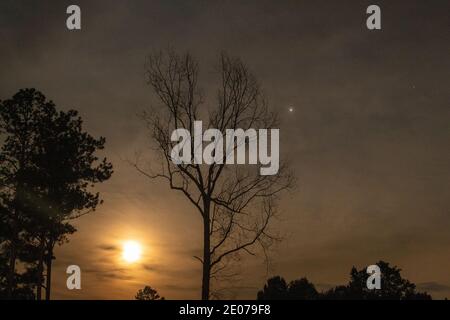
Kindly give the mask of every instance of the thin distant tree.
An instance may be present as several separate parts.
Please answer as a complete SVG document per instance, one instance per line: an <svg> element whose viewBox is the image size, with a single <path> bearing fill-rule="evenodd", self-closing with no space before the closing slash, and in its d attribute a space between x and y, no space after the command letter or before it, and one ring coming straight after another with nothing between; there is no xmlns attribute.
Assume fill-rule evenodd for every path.
<svg viewBox="0 0 450 320"><path fill-rule="evenodd" d="M202 299L210 299L210 280L232 276L228 267L243 253L255 255L259 246L264 254L277 237L268 227L276 213L276 200L281 192L292 187L293 178L285 164L281 164L277 175L259 175L259 167L242 165L230 166L223 164L174 164L171 159L171 149L176 143L171 141L171 136L174 129L183 128L190 131L192 139L194 138L194 121L203 119L204 129L215 128L224 133L226 129L269 129L277 127L277 115L270 111L260 86L254 76L240 59L231 57L226 54L221 55L218 68L219 86L216 93L216 103L200 111L205 102L199 86L199 67L195 59L189 54L180 55L169 49L167 52L157 52L149 56L146 69L147 81L163 107L153 109L144 113L143 118L147 124L156 149L162 160L161 169L143 169L136 160L135 166L142 173L152 179L159 178L167 181L171 188L183 194L200 215L203 225L203 257L194 257L202 263Z"/></svg>
<svg viewBox="0 0 450 320"><path fill-rule="evenodd" d="M165 298L160 296L156 290L149 286L146 286L142 289L138 290L138 291L135 297L136 300L165 300Z"/></svg>
<svg viewBox="0 0 450 320"><path fill-rule="evenodd" d="M95 184L109 179L112 173L112 166L104 157L101 161L95 154L104 148L105 138L96 139L82 130L82 121L75 110L65 112L57 111L53 101L47 101L44 95L34 89L25 89L20 91L11 99L2 101L0 105L0 126L6 138L1 150L0 174L6 200L5 212L10 224L10 229L7 246L10 252L9 279L14 274L15 262L21 242L26 244L27 250L22 251L24 261L36 255L38 260L32 268L36 284L36 298L41 300L42 288L46 289L46 299L50 299L52 262L54 258L54 247L67 241L67 236L76 231L70 221L95 209L100 202L99 193L91 192ZM8 281L8 292L13 286L12 281ZM46 272L44 285L44 268Z"/></svg>

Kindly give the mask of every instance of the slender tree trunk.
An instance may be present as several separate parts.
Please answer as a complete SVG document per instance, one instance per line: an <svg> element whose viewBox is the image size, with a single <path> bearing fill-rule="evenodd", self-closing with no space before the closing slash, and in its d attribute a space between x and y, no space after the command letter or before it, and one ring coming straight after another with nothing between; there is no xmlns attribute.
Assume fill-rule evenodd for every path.
<svg viewBox="0 0 450 320"><path fill-rule="evenodd" d="M50 300L51 294L51 274L52 270L53 250L53 245L50 243L48 247L48 250L46 262L47 267L46 276L46 296L45 294L46 300Z"/></svg>
<svg viewBox="0 0 450 320"><path fill-rule="evenodd" d="M13 298L13 293L12 295L14 285L15 267L16 260L17 254L16 245L16 241L12 240L14 241L11 241L10 252L9 263L8 267L7 280L7 299L9 300Z"/></svg>
<svg viewBox="0 0 450 320"><path fill-rule="evenodd" d="M210 272L211 267L210 244L210 217L209 213L210 205L209 201L205 201L203 222L204 226L204 234L203 263L202 286L202 300L209 300L210 290Z"/></svg>
<svg viewBox="0 0 450 320"><path fill-rule="evenodd" d="M40 252L37 271L38 275L37 284L37 290L36 299L41 301L42 297L43 277L43 273L44 255L45 247L44 240L41 240L40 248Z"/></svg>

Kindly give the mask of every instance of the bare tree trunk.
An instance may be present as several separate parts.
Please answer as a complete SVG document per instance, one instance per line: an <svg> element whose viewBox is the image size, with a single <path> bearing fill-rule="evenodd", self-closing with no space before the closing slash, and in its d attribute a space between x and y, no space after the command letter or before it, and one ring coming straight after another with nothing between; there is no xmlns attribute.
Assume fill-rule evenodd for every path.
<svg viewBox="0 0 450 320"><path fill-rule="evenodd" d="M210 243L210 216L209 211L210 205L209 201L205 201L203 222L204 226L204 234L203 238L204 243L203 254L203 264L202 287L202 300L209 300L210 290L210 276L211 266Z"/></svg>
<svg viewBox="0 0 450 320"><path fill-rule="evenodd" d="M7 281L7 300L12 299L12 295L14 284L15 267L16 257L17 256L16 251L16 245L15 241L11 241L10 253L9 264L8 268Z"/></svg>
<svg viewBox="0 0 450 320"><path fill-rule="evenodd" d="M38 264L37 273L38 273L37 288L36 299L41 301L42 297L43 277L43 270L44 258L44 254L45 248L43 239L40 245L40 252Z"/></svg>
<svg viewBox="0 0 450 320"><path fill-rule="evenodd" d="M51 274L52 270L53 250L53 245L51 244L49 244L48 249L48 251L46 259L47 270L46 275L46 294L45 296L46 300L50 300L51 294Z"/></svg>

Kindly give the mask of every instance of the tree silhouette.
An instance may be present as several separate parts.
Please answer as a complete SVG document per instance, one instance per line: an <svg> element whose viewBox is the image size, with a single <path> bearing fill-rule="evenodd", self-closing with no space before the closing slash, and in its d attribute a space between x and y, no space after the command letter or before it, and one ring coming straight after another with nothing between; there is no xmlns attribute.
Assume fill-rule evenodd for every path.
<svg viewBox="0 0 450 320"><path fill-rule="evenodd" d="M324 295L325 298L338 299L387 300L428 300L432 297L426 293L416 292L416 285L412 283L408 280L403 278L400 273L402 270L395 266L391 267L388 262L380 261L375 264L380 268L381 274L381 289L377 290L369 290L366 283L369 276L365 268L358 270L354 267L352 269L350 273L350 280L347 286L328 291Z"/></svg>
<svg viewBox="0 0 450 320"><path fill-rule="evenodd" d="M160 297L157 291L151 287L149 286L145 286L144 289L139 289L135 297L136 300L165 300L165 298L164 297Z"/></svg>
<svg viewBox="0 0 450 320"><path fill-rule="evenodd" d="M98 194L91 191L95 184L109 179L112 173L112 165L105 159L99 160L94 153L104 148L105 138L95 139L82 130L82 121L75 110L65 112L57 111L52 101L47 101L44 95L34 89L22 89L11 99L0 102L0 130L5 137L5 141L0 151L0 172L2 208L2 220L7 221L7 235L2 247L9 259L7 275L6 296L10 299L14 288L16 260L20 257L29 266L26 278L36 282L36 298L40 301L42 288L45 288L46 299L50 299L51 289L51 275L54 246L68 241L67 236L76 231L70 221L95 209L101 202ZM44 285L44 268L46 272Z"/></svg>
<svg viewBox="0 0 450 320"><path fill-rule="evenodd" d="M208 109L209 114L198 109L204 102L199 85L199 65L189 54L179 55L169 49L166 53L158 52L150 55L147 65L147 77L148 83L162 104L162 108L144 113L143 118L150 130L153 141L162 159L161 168L156 171L143 169L137 161L133 164L143 174L150 178L166 180L171 188L183 194L200 215L203 223L203 257L194 257L202 263L202 299L210 299L210 278L218 280L232 276L228 267L239 259L241 253L255 255L258 248L265 252L277 238L269 229L270 223L276 212L276 200L280 192L292 187L292 176L282 163L277 175L259 175L259 166L225 166L228 151L224 153L223 164L174 164L171 159L171 149L176 143L170 140L174 129L185 128L191 133L191 145L194 145L194 122L202 119L206 128L215 128L224 133L226 129L246 129L275 128L277 116L270 112L259 84L241 60L222 54L219 63L218 74L220 82L216 105Z"/></svg>
<svg viewBox="0 0 450 320"><path fill-rule="evenodd" d="M431 296L425 292L417 292L415 285L408 280L401 277L400 273L401 269L389 266L389 263L380 260L376 265L380 268L381 274L381 289L367 289L367 280L369 276L365 268L358 270L353 266L350 275L350 280L348 284L337 286L321 293L317 292L315 286L305 278L292 281L287 285L285 280L281 277L277 276L270 278L264 286L263 290L259 291L257 295L257 300L278 300L282 299L305 300L431 300Z"/></svg>
<svg viewBox="0 0 450 320"><path fill-rule="evenodd" d="M286 283L285 279L279 276L271 277L264 286L263 290L259 291L257 295L257 300L314 300L319 299L319 294L316 289L314 285L305 278L300 279L292 281L288 284Z"/></svg>
<svg viewBox="0 0 450 320"><path fill-rule="evenodd" d="M326 300L340 300L357 299L359 299L355 297L351 299L348 291L348 287L344 285L340 285L335 287L328 290L321 294L321 299Z"/></svg>
<svg viewBox="0 0 450 320"><path fill-rule="evenodd" d="M288 298L294 300L315 300L319 299L319 294L316 289L313 283L309 282L306 277L296 280L290 282L288 288Z"/></svg>
<svg viewBox="0 0 450 320"><path fill-rule="evenodd" d="M257 297L258 300L286 300L289 296L288 291L288 287L285 279L279 276L271 277L264 286L263 290L258 292Z"/></svg>

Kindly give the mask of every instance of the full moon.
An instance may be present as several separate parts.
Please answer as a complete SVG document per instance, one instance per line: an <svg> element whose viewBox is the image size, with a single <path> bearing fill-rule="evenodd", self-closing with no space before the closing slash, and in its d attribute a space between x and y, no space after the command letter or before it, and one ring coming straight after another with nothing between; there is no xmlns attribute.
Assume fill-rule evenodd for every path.
<svg viewBox="0 0 450 320"><path fill-rule="evenodd" d="M126 241L123 245L122 253L122 257L126 262L131 263L138 261L140 259L142 250L141 246L138 242L129 240L131 241Z"/></svg>

